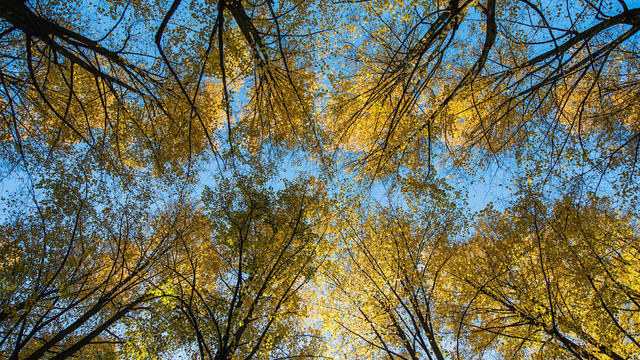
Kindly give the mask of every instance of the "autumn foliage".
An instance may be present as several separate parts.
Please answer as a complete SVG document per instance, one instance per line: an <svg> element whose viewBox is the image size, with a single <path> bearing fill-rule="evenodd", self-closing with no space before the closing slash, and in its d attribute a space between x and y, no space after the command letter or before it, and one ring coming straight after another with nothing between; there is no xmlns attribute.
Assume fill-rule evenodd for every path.
<svg viewBox="0 0 640 360"><path fill-rule="evenodd" d="M276 0L61 1L3 0L0 11L0 357L10 359L387 359L514 359L619 360L640 358L640 173L640 4L634 1L460 0L350 0L344 1Z"/></svg>

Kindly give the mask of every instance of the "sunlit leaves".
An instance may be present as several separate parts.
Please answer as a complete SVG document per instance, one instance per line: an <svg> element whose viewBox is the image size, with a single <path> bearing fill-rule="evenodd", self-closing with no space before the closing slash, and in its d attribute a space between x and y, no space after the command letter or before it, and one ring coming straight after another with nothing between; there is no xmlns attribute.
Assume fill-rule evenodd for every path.
<svg viewBox="0 0 640 360"><path fill-rule="evenodd" d="M580 208L566 198L556 203L553 209L544 209L538 199L524 197L521 203L504 213L488 212L477 227L476 234L466 247L454 270L459 280L461 295L456 323L470 347L481 354L486 351L497 350L504 356L543 358L551 356L604 358L621 359L627 358L638 351L637 319L633 319L637 305L637 295L630 285L628 275L634 261L637 256L637 235L628 218L612 213L607 202L594 197L589 205Z"/></svg>

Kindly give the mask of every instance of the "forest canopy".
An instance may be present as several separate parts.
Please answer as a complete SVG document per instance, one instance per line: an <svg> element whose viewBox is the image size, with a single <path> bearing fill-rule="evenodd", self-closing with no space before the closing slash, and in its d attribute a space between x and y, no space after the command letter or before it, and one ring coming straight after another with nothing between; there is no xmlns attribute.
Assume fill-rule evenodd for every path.
<svg viewBox="0 0 640 360"><path fill-rule="evenodd" d="M619 0L333 0L160 0L151 2L136 0L3 0L0 7L0 357L10 359L245 359L512 359L609 360L640 359L640 163L640 2Z"/></svg>

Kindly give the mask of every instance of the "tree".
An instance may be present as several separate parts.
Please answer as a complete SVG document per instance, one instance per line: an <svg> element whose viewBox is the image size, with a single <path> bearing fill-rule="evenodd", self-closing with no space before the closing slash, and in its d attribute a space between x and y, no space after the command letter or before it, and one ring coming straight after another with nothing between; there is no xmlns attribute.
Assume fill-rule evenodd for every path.
<svg viewBox="0 0 640 360"><path fill-rule="evenodd" d="M221 161L218 139L221 125L226 124L228 146L232 149L237 146L260 147L264 140L293 148L305 143L320 154L321 136L312 116L319 90L312 68L322 64L314 49L308 50L301 39L314 41L331 22L329 6L318 7L314 2L286 2L254 4L237 1L221 1L209 4L179 0L151 5L145 3L116 1L100 7L82 10L83 2L69 2L62 6L53 1L34 4L19 0L10 0L0 6L0 16L3 20L0 36L4 61L0 69L2 103L8 137L18 148L24 145L21 140L34 128L67 133L72 141L86 144L107 162L112 152L124 150L122 162L132 162L126 150L135 149L145 154L145 165L152 164L155 171L163 171L168 163L179 161L179 165L168 171L179 171L186 161L188 169L203 156L214 156ZM91 12L99 20L109 25L104 31L97 25L86 25L83 18L68 18L67 12ZM60 136L52 135L39 141L42 146L55 149ZM242 135L234 136L236 125ZM234 100L235 95L247 100Z"/></svg>
<svg viewBox="0 0 640 360"><path fill-rule="evenodd" d="M435 359L442 360L451 357L444 338L452 336L447 329L447 312L441 312L442 304L449 301L448 292L444 285L445 267L454 255L456 247L451 241L464 223L460 209L450 196L456 195L442 183L423 192L423 198L419 204L413 204L409 210L392 204L363 209L364 215L352 209L342 216L337 236L341 245L335 260L335 268L330 274L330 286L327 321L334 324L331 328L336 341L343 340L335 351L338 356L374 359L384 358L395 359Z"/></svg>
<svg viewBox="0 0 640 360"><path fill-rule="evenodd" d="M119 197L118 189L111 189L107 180L93 178L89 164L84 168L70 159L72 166L65 167L59 163L31 189L34 202L21 207L16 206L3 222L0 238L2 265L0 273L0 354L9 359L35 359L42 358L61 359L95 353L115 353L116 347L127 339L118 329L127 317L146 311L157 298L151 291L150 285L163 271L158 265L174 244L176 238L192 231L179 207L175 207L169 212L162 210L150 211L152 197L147 193L139 193L135 200Z"/></svg>
<svg viewBox="0 0 640 360"><path fill-rule="evenodd" d="M124 35L118 25L123 21L133 22L132 14L147 14L155 11L138 3L132 11L128 6L113 4L111 9L97 9L96 18L115 23L100 40L89 39L83 32L96 32L82 23L66 17L66 11L81 11L82 3L70 2L61 7L53 3L43 3L41 7L32 8L22 1L7 1L0 9L4 21L2 36L3 63L0 74L4 126L3 139L10 146L7 156L17 163L21 161L39 161L31 158L66 150L72 147L84 147L110 171L122 174L145 168L152 173L190 173L192 158L201 158L206 142L215 153L215 141L210 137L220 121L216 115L215 95L205 89L200 91L210 96L195 100L193 104L180 101L168 80L152 55L140 54L136 49L142 42L133 43L132 23L127 24ZM191 114L195 106L208 108L204 111L207 116L197 127L192 125L194 118ZM148 15L142 20L153 21Z"/></svg>
<svg viewBox="0 0 640 360"><path fill-rule="evenodd" d="M460 293L455 324L464 341L480 355L486 352L497 351L504 357L579 359L626 359L637 355L640 350L638 340L638 284L637 280L638 242L634 218L614 213L606 200L594 197L589 205L580 206L568 198L561 199L548 209L531 193L515 206L502 213L487 211L483 220L478 223L476 233L457 260L455 271Z"/></svg>
<svg viewBox="0 0 640 360"><path fill-rule="evenodd" d="M164 280L157 283L155 293L163 299L157 317L151 324L168 322L167 331L177 338L178 346L202 359L315 358L322 349L317 332L304 321L309 310L304 290L314 278L315 272L327 250L322 236L314 226L323 216L322 189L311 179L301 179L286 184L282 190L275 192L267 188L265 177L255 174L251 176L239 175L223 181L217 189L206 188L203 194L203 207L198 226L200 234L197 238L181 238L166 262L168 273Z"/></svg>
<svg viewBox="0 0 640 360"><path fill-rule="evenodd" d="M359 40L362 46L353 48L353 74L336 79L331 121L327 123L335 137L357 152L356 164L362 164L368 174L384 176L394 173L398 168L430 167L434 159L451 158L454 165L473 164L482 153L492 160L503 160L505 154L519 156L548 150L549 156L542 162L548 170L569 155L582 159L587 171L612 172L620 164L622 169L635 168L637 131L635 98L637 85L637 36L640 11L624 1L587 1L559 3L527 0L489 1L428 1L397 4L386 2L365 5L364 40Z"/></svg>

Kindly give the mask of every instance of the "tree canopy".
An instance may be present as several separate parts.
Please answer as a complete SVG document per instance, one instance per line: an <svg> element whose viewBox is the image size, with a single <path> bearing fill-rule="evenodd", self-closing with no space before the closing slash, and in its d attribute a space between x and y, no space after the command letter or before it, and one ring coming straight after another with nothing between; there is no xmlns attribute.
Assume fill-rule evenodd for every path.
<svg viewBox="0 0 640 360"><path fill-rule="evenodd" d="M10 359L364 359L528 359L619 360L640 358L640 164L640 2L619 0L550 1L546 0L269 0L263 1L3 0L0 5L0 357Z"/></svg>

